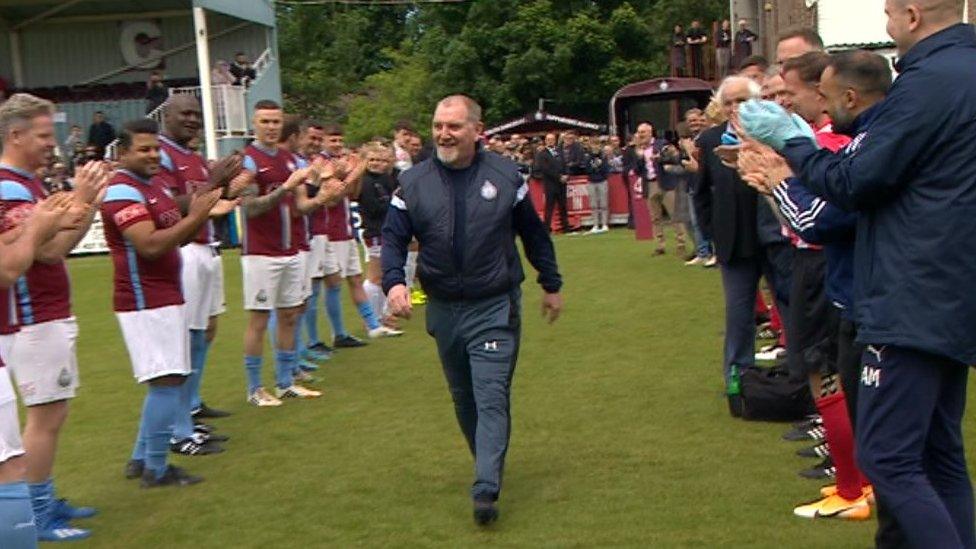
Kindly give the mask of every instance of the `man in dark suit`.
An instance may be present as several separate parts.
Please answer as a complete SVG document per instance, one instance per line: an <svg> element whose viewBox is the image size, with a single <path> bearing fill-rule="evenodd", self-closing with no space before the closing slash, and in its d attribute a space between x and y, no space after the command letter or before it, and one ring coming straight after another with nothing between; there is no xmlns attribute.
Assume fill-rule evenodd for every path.
<svg viewBox="0 0 976 549"><path fill-rule="evenodd" d="M764 275L772 287L781 316L788 319L788 301L791 273L792 251L779 222L766 201L741 180L736 170L726 166L714 149L722 144L722 136L730 127L725 123L701 133L698 141L701 152L700 177L694 197L695 206L702 232L713 241L722 276L726 307L726 323L723 367L727 384L733 364L740 369L755 364L755 340L754 304L759 280ZM719 90L719 99L728 118L734 121L740 103L760 96L759 85L747 78L734 76L726 79Z"/></svg>
<svg viewBox="0 0 976 549"><path fill-rule="evenodd" d="M544 222L547 229L551 231L552 216L554 207L558 205L560 212L561 229L565 233L569 231L569 224L567 210L567 196L564 175L564 164L562 155L557 146L557 136L551 133L545 136L545 147L536 153L533 164L532 173L543 181L545 196L545 209Z"/></svg>
<svg viewBox="0 0 976 549"><path fill-rule="evenodd" d="M115 139L116 135L114 127L105 120L103 111L96 111L93 116L93 121L88 130L88 144L96 146L99 157L104 153L106 147Z"/></svg>
<svg viewBox="0 0 976 549"><path fill-rule="evenodd" d="M570 130L563 133L563 145L561 150L561 154L563 163L563 174L567 176L582 175L586 175L586 152L582 144L578 141L578 137L575 131Z"/></svg>

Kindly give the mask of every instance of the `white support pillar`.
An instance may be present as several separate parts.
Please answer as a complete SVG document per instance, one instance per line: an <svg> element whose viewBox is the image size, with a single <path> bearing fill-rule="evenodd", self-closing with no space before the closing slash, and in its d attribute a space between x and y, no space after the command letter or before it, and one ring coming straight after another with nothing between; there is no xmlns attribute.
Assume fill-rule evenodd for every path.
<svg viewBox="0 0 976 549"><path fill-rule="evenodd" d="M738 24L737 26L735 7L735 0L729 0L729 13L728 17L730 22L731 30L732 49L734 50L735 44L735 40L737 32Z"/></svg>
<svg viewBox="0 0 976 549"><path fill-rule="evenodd" d="M215 103L212 94L212 87L210 75L210 59L208 41L208 35L205 9L198 7L193 7L193 14L198 68L201 91L201 100L204 122L203 127L207 158L211 160L217 159L219 155L216 136L216 118L214 110Z"/></svg>
<svg viewBox="0 0 976 549"><path fill-rule="evenodd" d="M23 58L21 46L21 40L20 31L16 30L11 30L9 34L10 46L10 51L13 73L14 87L21 88L25 87L25 83L23 67Z"/></svg>
<svg viewBox="0 0 976 549"><path fill-rule="evenodd" d="M969 13L970 1L972 0L964 0L963 9L963 22L968 23L970 23L969 17Z"/></svg>

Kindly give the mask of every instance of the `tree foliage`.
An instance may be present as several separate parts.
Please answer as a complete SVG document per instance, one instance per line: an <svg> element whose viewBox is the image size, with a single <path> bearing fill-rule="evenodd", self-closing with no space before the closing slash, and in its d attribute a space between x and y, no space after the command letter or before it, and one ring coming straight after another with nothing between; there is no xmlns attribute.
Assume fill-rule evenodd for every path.
<svg viewBox="0 0 976 549"><path fill-rule="evenodd" d="M360 138L387 132L394 121L404 118L426 123L436 97L459 91L474 96L484 107L488 124L533 111L539 98L551 99L554 111L604 121L607 102L615 90L628 83L667 73L668 45L673 24L699 19L707 23L724 17L727 0L472 0L458 4L425 4L410 6L288 6L279 8L279 41L285 92L289 108L343 122Z"/></svg>

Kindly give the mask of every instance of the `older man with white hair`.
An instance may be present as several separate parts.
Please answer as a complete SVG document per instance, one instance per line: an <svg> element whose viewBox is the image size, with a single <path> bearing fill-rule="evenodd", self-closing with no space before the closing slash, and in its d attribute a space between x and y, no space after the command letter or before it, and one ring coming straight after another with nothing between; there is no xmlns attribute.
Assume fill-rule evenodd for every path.
<svg viewBox="0 0 976 549"><path fill-rule="evenodd" d="M792 252L778 220L766 201L742 181L730 162L738 142L737 131L739 104L760 97L761 87L751 78L732 76L724 80L717 93L727 121L702 133L698 141L701 154L699 184L694 196L697 218L704 236L713 240L721 272L726 306L726 322L723 371L727 384L742 368L755 365L755 326L753 309L759 280L763 275L771 283L781 315L787 318Z"/></svg>

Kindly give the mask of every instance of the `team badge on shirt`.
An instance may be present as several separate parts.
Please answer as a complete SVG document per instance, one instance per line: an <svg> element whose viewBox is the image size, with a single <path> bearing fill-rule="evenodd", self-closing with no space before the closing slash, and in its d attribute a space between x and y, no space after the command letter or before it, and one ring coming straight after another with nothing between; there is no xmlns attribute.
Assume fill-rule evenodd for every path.
<svg viewBox="0 0 976 549"><path fill-rule="evenodd" d="M57 381L60 387L65 388L70 386L72 381L72 376L67 368L62 368Z"/></svg>
<svg viewBox="0 0 976 549"><path fill-rule="evenodd" d="M482 198L489 201L494 200L497 196L498 191L496 187L490 181L486 180L482 186L480 191Z"/></svg>

